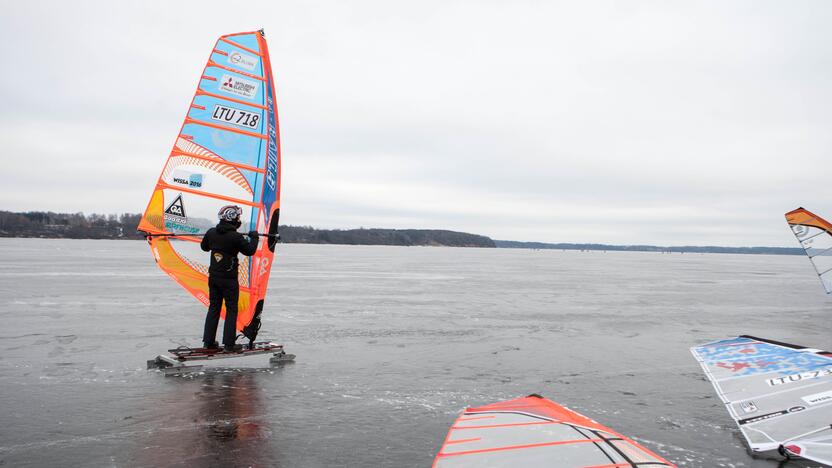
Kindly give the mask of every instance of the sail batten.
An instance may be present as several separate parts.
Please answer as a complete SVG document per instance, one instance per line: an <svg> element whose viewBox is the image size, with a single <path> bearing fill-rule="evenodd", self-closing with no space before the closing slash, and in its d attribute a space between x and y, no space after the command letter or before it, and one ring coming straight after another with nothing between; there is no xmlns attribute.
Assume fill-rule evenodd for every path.
<svg viewBox="0 0 832 468"><path fill-rule="evenodd" d="M279 212L280 150L277 118L274 106L274 81L263 31L222 35L214 44L205 65L197 76L197 86L170 153L158 179L138 229L158 236L149 236L148 242L159 267L200 302L207 303L207 256L197 244L204 233L216 224L219 207L230 203L243 206L242 230L276 234L277 225L269 222ZM239 270L240 296L238 307L237 330L243 330L262 310L274 253L274 237L259 244L255 254L249 259L241 259Z"/></svg>

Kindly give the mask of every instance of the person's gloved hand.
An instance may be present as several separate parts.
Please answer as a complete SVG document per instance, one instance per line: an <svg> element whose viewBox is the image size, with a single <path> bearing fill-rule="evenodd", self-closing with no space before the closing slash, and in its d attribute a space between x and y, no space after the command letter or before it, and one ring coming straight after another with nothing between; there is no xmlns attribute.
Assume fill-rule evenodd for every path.
<svg viewBox="0 0 832 468"><path fill-rule="evenodd" d="M259 237L259 233L255 230L251 230L248 235L252 238L257 238Z"/></svg>

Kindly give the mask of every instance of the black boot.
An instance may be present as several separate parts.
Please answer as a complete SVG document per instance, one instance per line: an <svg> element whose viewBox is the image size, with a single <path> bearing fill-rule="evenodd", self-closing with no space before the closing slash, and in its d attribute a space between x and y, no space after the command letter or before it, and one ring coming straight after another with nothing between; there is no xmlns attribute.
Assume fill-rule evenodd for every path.
<svg viewBox="0 0 832 468"><path fill-rule="evenodd" d="M237 352L241 351L242 350L242 346L241 345L231 344L232 345L227 344L225 345L224 346L224 351L228 353Z"/></svg>
<svg viewBox="0 0 832 468"><path fill-rule="evenodd" d="M219 348L219 343L216 341L213 342L209 344L208 343L204 343L204 348L207 349L215 350Z"/></svg>

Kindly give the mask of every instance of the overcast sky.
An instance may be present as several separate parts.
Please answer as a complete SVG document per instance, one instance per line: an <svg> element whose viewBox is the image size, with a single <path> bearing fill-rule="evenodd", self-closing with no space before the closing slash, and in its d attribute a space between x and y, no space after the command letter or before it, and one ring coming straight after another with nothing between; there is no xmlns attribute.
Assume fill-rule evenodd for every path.
<svg viewBox="0 0 832 468"><path fill-rule="evenodd" d="M800 205L832 218L832 3L823 1L630 1L330 1L158 1L4 1L0 25L0 48L4 64L0 79L0 158L0 209L100 212L141 212L147 204L152 187L169 152L213 43L220 34L265 28L275 75L283 150L282 223L322 227L440 228L473 232L499 239L557 242L598 242L618 244L798 246L783 220L783 213Z"/></svg>

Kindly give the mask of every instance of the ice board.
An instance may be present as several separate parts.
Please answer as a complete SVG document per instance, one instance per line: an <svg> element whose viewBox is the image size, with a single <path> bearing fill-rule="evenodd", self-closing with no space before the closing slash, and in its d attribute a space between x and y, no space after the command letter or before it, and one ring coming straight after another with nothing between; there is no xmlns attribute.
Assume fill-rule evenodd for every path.
<svg viewBox="0 0 832 468"><path fill-rule="evenodd" d="M252 347L244 346L237 351L227 352L222 349L196 348L181 347L168 350L169 355L159 355L152 360L147 361L148 369L159 369L191 367L187 364L192 361L225 359L245 357L266 354L271 354L270 363L277 364L294 360L295 355L286 353L282 345L266 341L254 342Z"/></svg>

